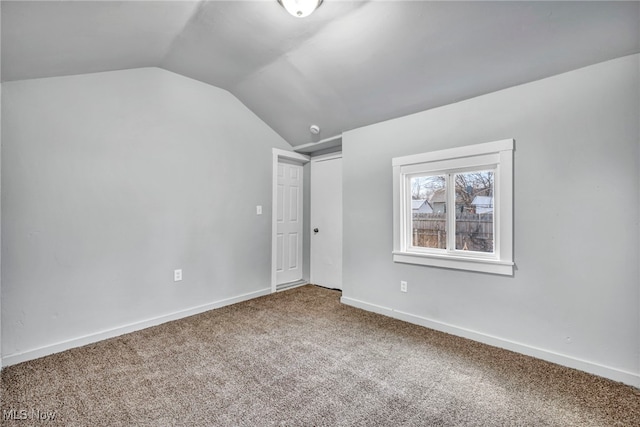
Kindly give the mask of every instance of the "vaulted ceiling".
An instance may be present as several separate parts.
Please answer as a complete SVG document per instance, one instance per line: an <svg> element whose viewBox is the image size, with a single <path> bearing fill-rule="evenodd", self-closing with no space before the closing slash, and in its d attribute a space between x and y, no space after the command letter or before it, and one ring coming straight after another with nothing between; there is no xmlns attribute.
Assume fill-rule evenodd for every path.
<svg viewBox="0 0 640 427"><path fill-rule="evenodd" d="M312 16L302 19L292 17L274 0L232 1L1 1L2 80L6 81L155 66L229 90L293 146L336 136L345 130L436 107L614 58L640 52L640 3L636 1L511 2L353 1L326 0ZM321 133L315 137L308 132L310 124L320 125Z"/></svg>

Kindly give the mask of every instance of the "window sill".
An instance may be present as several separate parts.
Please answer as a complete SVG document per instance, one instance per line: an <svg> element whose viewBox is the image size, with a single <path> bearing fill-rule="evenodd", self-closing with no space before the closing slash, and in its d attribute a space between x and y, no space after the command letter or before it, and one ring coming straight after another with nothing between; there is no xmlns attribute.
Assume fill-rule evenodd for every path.
<svg viewBox="0 0 640 427"><path fill-rule="evenodd" d="M454 255L441 255L393 251L393 262L430 266L479 272L502 275L513 275L513 269L514 263L510 261L503 261L499 260L453 256Z"/></svg>

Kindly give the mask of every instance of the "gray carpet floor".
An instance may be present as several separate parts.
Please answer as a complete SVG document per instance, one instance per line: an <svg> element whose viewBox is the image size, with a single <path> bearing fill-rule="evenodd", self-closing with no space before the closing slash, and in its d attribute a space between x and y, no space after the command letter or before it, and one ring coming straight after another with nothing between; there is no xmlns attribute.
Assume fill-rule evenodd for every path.
<svg viewBox="0 0 640 427"><path fill-rule="evenodd" d="M2 372L2 425L11 426L355 426L640 426L640 396L637 389L564 367L339 304L339 292L312 286L304 286L165 324L6 368Z"/></svg>

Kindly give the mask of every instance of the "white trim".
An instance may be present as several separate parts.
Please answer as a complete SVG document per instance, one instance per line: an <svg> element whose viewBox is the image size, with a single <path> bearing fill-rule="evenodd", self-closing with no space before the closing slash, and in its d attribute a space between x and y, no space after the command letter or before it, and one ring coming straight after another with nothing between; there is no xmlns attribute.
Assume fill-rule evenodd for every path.
<svg viewBox="0 0 640 427"><path fill-rule="evenodd" d="M392 258L394 262L463 270L502 275L513 275L513 159L514 139L507 139L497 141L400 157L392 159L393 185L393 254ZM455 233L451 232L451 227L455 227L455 210L447 209L447 250L430 250L412 247L410 233L411 215L409 187L410 178L424 173L442 175L448 180L455 173L484 168L492 169L494 176L494 251L490 254L473 252L463 253L455 249ZM455 195L453 191L447 191L447 206L455 206ZM447 188L452 187L447 180Z"/></svg>
<svg viewBox="0 0 640 427"><path fill-rule="evenodd" d="M328 138L323 139L317 142L312 142L301 145L294 147L294 151L305 154L309 154L320 151L332 148L341 147L342 145L342 133Z"/></svg>
<svg viewBox="0 0 640 427"><path fill-rule="evenodd" d="M493 153L498 153L505 150L513 150L514 143L514 139L506 139L496 141L453 148L430 152L399 157L392 159L392 166L399 166L420 163L425 163L444 160L467 157Z"/></svg>
<svg viewBox="0 0 640 427"><path fill-rule="evenodd" d="M350 306L367 311L395 318L394 313L393 315L394 310L392 308L378 305L366 302L356 299L342 296L340 299L340 302L346 305Z"/></svg>
<svg viewBox="0 0 640 427"><path fill-rule="evenodd" d="M343 152L339 151L338 152L334 152L326 154L315 156L310 159L311 162L314 163L331 160L339 158L342 158L342 153Z"/></svg>
<svg viewBox="0 0 640 427"><path fill-rule="evenodd" d="M309 156L291 151L284 150L280 149L274 148L272 150L273 155L277 158L289 159L290 160L298 161L304 164L309 161Z"/></svg>
<svg viewBox="0 0 640 427"><path fill-rule="evenodd" d="M265 288L260 290L205 304L148 319L89 334L17 353L10 354L3 357L4 366L8 366L78 347L148 328L208 311L270 294L271 288Z"/></svg>
<svg viewBox="0 0 640 427"><path fill-rule="evenodd" d="M277 255L277 224L276 220L277 216L277 175L278 163L280 159L295 161L303 165L309 162L310 158L309 156L290 151L274 148L272 148L272 214L271 219L272 225L271 238L272 236L271 253L271 292L274 293L277 291L277 279L276 275Z"/></svg>
<svg viewBox="0 0 640 427"><path fill-rule="evenodd" d="M489 153L475 156L460 158L454 158L422 163L416 163L401 165L401 170L403 175L412 176L419 176L423 174L444 175L452 173L489 169L495 169L496 165L500 163L500 153Z"/></svg>
<svg viewBox="0 0 640 427"><path fill-rule="evenodd" d="M398 263L413 264L472 271L512 276L514 263L492 259L465 257L446 254L433 254L410 252L393 252L393 261Z"/></svg>
<svg viewBox="0 0 640 427"><path fill-rule="evenodd" d="M634 373L548 350L464 328L394 309L342 296L341 303L357 308L391 317L403 321L468 339L533 357L617 381L636 387L640 387L640 373Z"/></svg>

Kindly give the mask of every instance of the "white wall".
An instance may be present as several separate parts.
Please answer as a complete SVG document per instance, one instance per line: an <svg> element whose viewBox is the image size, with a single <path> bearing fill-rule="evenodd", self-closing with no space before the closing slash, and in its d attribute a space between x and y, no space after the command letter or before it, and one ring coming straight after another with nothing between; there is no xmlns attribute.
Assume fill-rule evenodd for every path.
<svg viewBox="0 0 640 427"><path fill-rule="evenodd" d="M2 104L2 351L6 365L270 291L271 237L271 148L292 148L227 91L159 69L142 69L3 83ZM173 269L183 268L184 281L173 283ZM257 204L263 205L265 214L256 217Z"/></svg>
<svg viewBox="0 0 640 427"><path fill-rule="evenodd" d="M640 386L640 291L639 252L640 118L639 55L633 55L432 110L350 131L343 134L344 190L344 302L428 326L511 349ZM394 157L496 140L515 137L515 275L511 277L392 263L392 180L391 161ZM409 293L400 293L399 280L408 280Z"/></svg>

